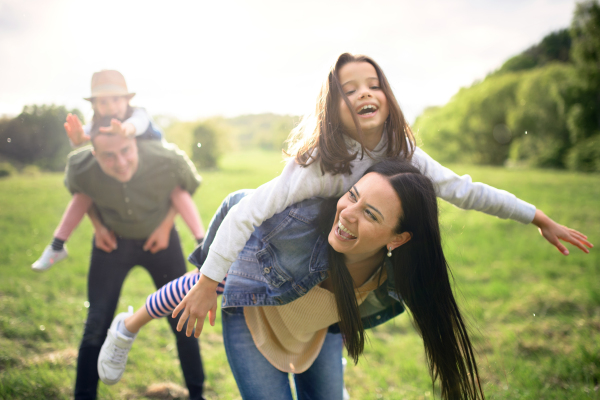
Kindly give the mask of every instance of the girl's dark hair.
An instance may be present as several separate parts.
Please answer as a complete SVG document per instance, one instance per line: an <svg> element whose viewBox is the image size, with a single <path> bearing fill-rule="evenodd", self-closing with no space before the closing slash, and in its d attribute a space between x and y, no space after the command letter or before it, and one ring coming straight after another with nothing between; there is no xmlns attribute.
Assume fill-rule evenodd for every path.
<svg viewBox="0 0 600 400"><path fill-rule="evenodd" d="M442 399L483 399L484 395L480 384L477 365L466 327L453 294L450 282L451 272L442 249L436 194L431 180L407 162L396 160L386 160L371 166L364 175L373 172L387 178L400 200L402 212L395 229L396 233L408 232L412 235L410 240L392 251L392 270L387 269L388 279L392 280L395 290L412 314L416 327L423 339L429 370L434 383L439 377ZM329 271L340 319L339 325L349 354L356 363L364 348L364 332L354 290L354 283L344 263L342 254L336 252L330 247L330 262ZM388 249L382 248L382 259Z"/></svg>
<svg viewBox="0 0 600 400"><path fill-rule="evenodd" d="M351 162L359 155L349 151L344 139L344 128L340 116L340 98L346 103L350 110L354 110L343 90L339 78L339 71L344 65L354 62L366 62L371 64L377 72L380 87L387 99L390 114L386 120L386 133L388 143L386 157L400 156L410 160L414 152L415 142L413 134L403 114L384 73L377 63L367 56L342 53L330 70L327 78L321 88L314 113L305 116L298 126L290 134L287 154L295 159L298 164L305 167L319 161L322 173L328 172L334 174L343 173L347 174L351 173ZM362 140L362 131L356 114L352 111L355 124L361 144L361 158L366 150Z"/></svg>

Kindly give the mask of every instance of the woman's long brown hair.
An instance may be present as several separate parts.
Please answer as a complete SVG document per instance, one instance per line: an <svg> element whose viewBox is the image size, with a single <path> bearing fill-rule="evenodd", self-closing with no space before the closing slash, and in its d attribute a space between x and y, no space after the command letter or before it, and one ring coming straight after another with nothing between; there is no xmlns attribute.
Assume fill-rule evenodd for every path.
<svg viewBox="0 0 600 400"><path fill-rule="evenodd" d="M402 212L396 227L396 233L410 232L412 236L409 241L392 251L392 269L387 269L388 279L392 280L396 292L411 312L415 325L423 339L425 352L433 382L439 379L442 399L484 399L473 349L462 317L451 287L451 272L443 252L439 226L436 194L431 180L410 164L396 159L383 161L372 166L365 173L375 172L385 177L397 193L401 203ZM350 273L345 266L342 254L335 252L330 246L329 271L340 319L339 326L349 355L356 363L364 348L365 335ZM329 228L323 231L329 232L332 225L331 214L335 215L335 204L325 202L322 215L329 211L329 217L321 220L329 222ZM388 250L382 249L382 258Z"/></svg>
<svg viewBox="0 0 600 400"><path fill-rule="evenodd" d="M386 156L391 157L401 156L407 159L411 159L415 146L415 141L411 130L392 91L388 81L382 70L376 62L367 56L342 53L330 70L327 78L323 84L319 95L314 113L305 116L299 125L292 131L288 140L288 155L295 158L296 162L305 167L315 162L320 162L321 171L335 174L342 173L347 174L351 173L351 162L358 156L358 152L352 152L348 149L344 139L345 130L340 117L340 108L342 99L351 111L361 144L360 157L364 157L364 153L369 151L363 146L362 133L358 119L347 97L343 92L339 78L339 71L344 65L354 62L366 62L371 64L377 72L380 87L387 99L389 110L389 115L385 122L386 126L385 132L388 142Z"/></svg>

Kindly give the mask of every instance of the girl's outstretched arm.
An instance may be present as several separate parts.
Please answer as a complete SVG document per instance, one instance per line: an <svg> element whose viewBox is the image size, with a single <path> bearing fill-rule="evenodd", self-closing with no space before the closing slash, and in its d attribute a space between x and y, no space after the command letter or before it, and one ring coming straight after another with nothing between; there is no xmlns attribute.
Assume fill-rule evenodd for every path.
<svg viewBox="0 0 600 400"><path fill-rule="evenodd" d="M587 236L575 230L559 224L554 221L550 218L541 210L537 209L532 224L537 226L540 233L546 240L557 248L563 255L569 255L569 250L559 241L561 240L573 244L584 252L589 253L588 248L592 248L594 246L587 240Z"/></svg>
<svg viewBox="0 0 600 400"><path fill-rule="evenodd" d="M569 253L560 240L571 243L587 253L593 245L588 241L586 236L579 232L559 224L548 217L534 206L518 198L513 194L479 182L472 182L471 177L467 175L460 176L435 161L421 149L417 147L413 156L412 163L420 169L422 173L431 178L434 183L438 197L442 198L460 208L470 210L476 210L505 219L512 219L525 224L532 223L537 226L543 237L563 254L568 255Z"/></svg>
<svg viewBox="0 0 600 400"><path fill-rule="evenodd" d="M219 282L213 280L202 274L199 280L187 294L184 298L174 310L172 316L174 319L183 310L176 329L180 332L187 319L188 321L186 335L190 337L196 325L194 336L198 338L202 331L205 319L208 313L211 326L214 326L216 318L217 302L217 287Z"/></svg>

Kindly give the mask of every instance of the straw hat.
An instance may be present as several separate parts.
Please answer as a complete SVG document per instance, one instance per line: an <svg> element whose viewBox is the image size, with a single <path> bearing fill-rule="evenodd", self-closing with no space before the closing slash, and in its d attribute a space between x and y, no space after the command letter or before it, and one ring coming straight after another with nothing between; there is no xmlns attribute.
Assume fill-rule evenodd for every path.
<svg viewBox="0 0 600 400"><path fill-rule="evenodd" d="M107 96L127 96L131 99L136 93L129 93L126 84L125 79L121 73L115 70L101 70L101 71L94 73L92 77L91 88L91 97L83 99L91 101L96 97Z"/></svg>

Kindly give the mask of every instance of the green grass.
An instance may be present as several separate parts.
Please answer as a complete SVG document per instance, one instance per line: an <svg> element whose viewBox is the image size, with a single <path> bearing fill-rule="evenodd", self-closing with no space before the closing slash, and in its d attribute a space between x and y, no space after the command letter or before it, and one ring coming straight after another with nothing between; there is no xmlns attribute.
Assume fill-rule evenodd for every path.
<svg viewBox="0 0 600 400"><path fill-rule="evenodd" d="M541 237L533 227L461 210L441 202L444 247L455 277L459 301L470 322L486 395L492 399L597 399L600 395L600 260L597 250L587 256L570 246L571 256L564 257ZM85 220L68 243L70 257L45 273L35 275L29 267L47 245L69 199L60 174L42 174L37 176L16 176L0 180L0 336L0 399L30 399L71 398L74 381L77 351L86 315L86 284L92 232L91 225ZM346 383L353 399L430 399L434 396L424 359L422 344L407 315L401 316L369 332L367 350L358 365L347 367ZM536 205L556 220L589 235L592 242L598 241L600 230L600 176L545 170L513 170L467 166L449 166L459 173L469 173L474 179L510 191ZM100 384L99 396L104 399L143 398L148 385L161 382L183 383L173 338L165 321L151 323L142 331L131 353L126 374L120 383L111 387ZM231 191L256 186L278 175L283 166L279 154L248 152L229 155L222 160L222 170L201 172L205 181L195 196L205 226L223 197ZM207 328L200 340L207 379L207 399L238 399L239 395L225 358L219 318L216 326ZM132 271L123 288L118 311L124 311L129 304L139 307L154 288L148 275L139 267ZM193 250L194 242L183 223L178 219L185 254Z"/></svg>

